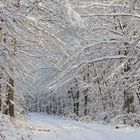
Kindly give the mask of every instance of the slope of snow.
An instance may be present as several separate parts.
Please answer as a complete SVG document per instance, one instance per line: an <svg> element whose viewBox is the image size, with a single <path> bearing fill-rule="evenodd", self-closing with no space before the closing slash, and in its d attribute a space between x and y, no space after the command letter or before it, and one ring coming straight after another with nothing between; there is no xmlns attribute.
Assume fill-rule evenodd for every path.
<svg viewBox="0 0 140 140"><path fill-rule="evenodd" d="M29 115L29 119L26 125L28 126L26 126L28 129L29 127L32 132L33 136L33 140L127 140L140 140L140 129L136 128L127 127L123 128L123 127L119 129L115 129L115 126L107 126L99 124L93 123L88 124L81 122L69 120L63 120L57 117L52 117L45 114L35 113L30 113Z"/></svg>
<svg viewBox="0 0 140 140"><path fill-rule="evenodd" d="M26 130L27 129L22 128L21 120L16 120L12 118L12 119L8 116L1 114L0 115L0 140L32 140L31 136L30 131Z"/></svg>

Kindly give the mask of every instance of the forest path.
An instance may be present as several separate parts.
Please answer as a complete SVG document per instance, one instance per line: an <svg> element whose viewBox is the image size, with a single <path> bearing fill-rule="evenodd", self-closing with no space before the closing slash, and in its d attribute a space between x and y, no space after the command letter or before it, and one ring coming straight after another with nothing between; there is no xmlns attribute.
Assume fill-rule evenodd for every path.
<svg viewBox="0 0 140 140"><path fill-rule="evenodd" d="M95 123L88 124L81 122L77 121L67 120L61 119L63 118L49 116L45 114L39 113L30 113L28 117L27 127L32 131L33 136L33 140L127 140L140 140L140 129L137 129L129 127L126 128L116 129L112 126L108 126L102 125Z"/></svg>

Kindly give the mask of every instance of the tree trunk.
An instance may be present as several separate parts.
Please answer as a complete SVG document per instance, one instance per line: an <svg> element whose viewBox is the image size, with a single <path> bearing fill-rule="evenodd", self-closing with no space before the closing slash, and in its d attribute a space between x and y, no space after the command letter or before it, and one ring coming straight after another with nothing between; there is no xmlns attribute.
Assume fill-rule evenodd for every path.
<svg viewBox="0 0 140 140"><path fill-rule="evenodd" d="M7 115L11 115L9 116L14 117L14 89L13 91L14 84L14 80L10 78L9 79L8 84L9 82L8 89L8 95L7 99L8 97L7 101L7 105L8 109L7 107L7 113L6 111Z"/></svg>

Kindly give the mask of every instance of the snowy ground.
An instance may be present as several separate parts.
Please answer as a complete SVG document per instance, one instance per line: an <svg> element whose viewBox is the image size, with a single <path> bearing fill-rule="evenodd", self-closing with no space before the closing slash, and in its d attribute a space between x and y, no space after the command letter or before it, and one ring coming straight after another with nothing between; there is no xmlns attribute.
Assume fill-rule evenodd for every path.
<svg viewBox="0 0 140 140"><path fill-rule="evenodd" d="M140 140L140 129L131 128L131 127L116 129L112 126L107 126L93 123L89 124L84 123L82 122L67 120L63 120L57 117L51 117L44 114L36 113L30 113L29 115L29 119L26 125L26 127L30 129L32 131L33 139L34 140Z"/></svg>
<svg viewBox="0 0 140 140"><path fill-rule="evenodd" d="M21 119L15 119L8 117L10 116L4 115L0 113L0 140L32 140L32 135L31 131L28 131L30 130L24 128L23 126L25 126L22 124L26 124L25 121L25 119L20 116L18 117Z"/></svg>

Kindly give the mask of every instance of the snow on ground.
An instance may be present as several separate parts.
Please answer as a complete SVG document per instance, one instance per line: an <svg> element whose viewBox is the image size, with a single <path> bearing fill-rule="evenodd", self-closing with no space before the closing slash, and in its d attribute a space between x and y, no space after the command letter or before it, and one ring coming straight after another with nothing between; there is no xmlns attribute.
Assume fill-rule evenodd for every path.
<svg viewBox="0 0 140 140"><path fill-rule="evenodd" d="M55 117L49 116L45 114L37 113L30 113L28 119L27 125L26 127L30 129L32 131L33 139L34 140L140 140L140 130L138 127L137 129L135 128L129 127L117 129L116 130L114 126L109 126L93 123L87 124L82 122L69 120L65 120L58 118L60 117Z"/></svg>
<svg viewBox="0 0 140 140"><path fill-rule="evenodd" d="M22 124L22 121L18 119L14 119L9 117L9 116L1 114L0 115L0 140L32 140L32 134L30 133L31 132L23 128L21 122Z"/></svg>
<svg viewBox="0 0 140 140"><path fill-rule="evenodd" d="M96 122L90 123L86 123L78 121L66 120L63 119L59 117L48 116L48 115L41 113L30 113L27 118L28 119L10 119L10 117L4 115L0 115L0 140L140 140L140 128L127 127L123 127L115 130L115 126L111 126L99 124L95 123Z"/></svg>

